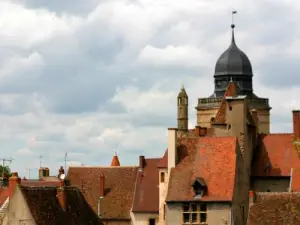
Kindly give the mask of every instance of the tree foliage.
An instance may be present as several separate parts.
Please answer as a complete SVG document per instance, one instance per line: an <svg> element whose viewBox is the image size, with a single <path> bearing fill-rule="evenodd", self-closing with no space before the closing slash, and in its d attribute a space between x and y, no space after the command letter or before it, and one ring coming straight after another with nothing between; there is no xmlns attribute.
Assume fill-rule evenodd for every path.
<svg viewBox="0 0 300 225"><path fill-rule="evenodd" d="M4 166L4 168L1 164L0 166L0 176L2 176L3 171L5 175L5 177L7 177L8 178L11 174L10 168L8 166Z"/></svg>

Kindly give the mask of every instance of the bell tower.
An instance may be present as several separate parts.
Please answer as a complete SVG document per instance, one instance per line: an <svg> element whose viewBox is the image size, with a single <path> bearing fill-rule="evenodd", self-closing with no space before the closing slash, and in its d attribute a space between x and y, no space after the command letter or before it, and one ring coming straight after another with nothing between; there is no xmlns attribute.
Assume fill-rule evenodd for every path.
<svg viewBox="0 0 300 225"><path fill-rule="evenodd" d="M188 96L185 90L184 86L182 86L177 98L177 107L178 111L177 118L177 127L179 131L187 131L188 129Z"/></svg>

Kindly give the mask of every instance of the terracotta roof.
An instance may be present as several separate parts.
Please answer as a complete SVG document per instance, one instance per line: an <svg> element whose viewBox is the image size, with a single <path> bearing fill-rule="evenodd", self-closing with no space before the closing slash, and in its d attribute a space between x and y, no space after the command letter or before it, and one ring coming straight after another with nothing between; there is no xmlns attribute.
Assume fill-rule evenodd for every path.
<svg viewBox="0 0 300 225"><path fill-rule="evenodd" d="M56 196L57 194L57 189L53 187L42 188L40 187L29 187L19 186L22 192L36 224L47 225L67 225L98 224L102 224L97 216L93 211L85 200L81 193L77 188L71 187L65 187L66 199L66 211L63 211Z"/></svg>
<svg viewBox="0 0 300 225"><path fill-rule="evenodd" d="M164 156L161 158L157 165L158 168L167 168L168 166L168 149L166 149Z"/></svg>
<svg viewBox="0 0 300 225"><path fill-rule="evenodd" d="M8 187L4 187L0 188L0 209L1 207L6 200L9 196L9 191Z"/></svg>
<svg viewBox="0 0 300 225"><path fill-rule="evenodd" d="M236 137L202 137L204 138L181 139L180 144L181 152L185 152L185 155L181 160L171 171L167 197L167 201L195 201L192 185L196 178L202 178L206 182L208 189L207 195L203 196L199 201L232 201L236 166L236 153L238 144Z"/></svg>
<svg viewBox="0 0 300 225"><path fill-rule="evenodd" d="M255 155L253 164L252 169L252 176L290 176L291 168L300 168L300 161L294 148L293 143L293 134L267 134L259 136L259 147Z"/></svg>
<svg viewBox="0 0 300 225"><path fill-rule="evenodd" d="M67 178L71 185L75 185L79 187L85 197L87 201L91 206L96 213L97 211L98 199L100 192L100 174L103 173L105 177L105 183L104 198L101 200L102 210L101 214L103 219L130 219L130 212L132 205L136 178L137 172L138 167L126 167L123 166L119 167L70 167L68 173Z"/></svg>
<svg viewBox="0 0 300 225"><path fill-rule="evenodd" d="M226 97L231 96L235 96L237 93L237 87L235 83L236 82L229 82L229 84L223 98L221 103L214 120L213 123L214 124L225 124L226 122Z"/></svg>
<svg viewBox="0 0 300 225"><path fill-rule="evenodd" d="M145 166L143 169L143 171L138 173L137 181L132 211L135 212L144 212L153 213L151 212L158 213L159 211L159 187L158 189L159 181L159 170L157 167L157 165L160 160L159 158L157 159L145 159Z"/></svg>
<svg viewBox="0 0 300 225"><path fill-rule="evenodd" d="M293 168L291 183L291 190L296 192L300 192L300 168Z"/></svg>
<svg viewBox="0 0 300 225"><path fill-rule="evenodd" d="M120 163L117 155L114 155L111 162L111 166L120 166Z"/></svg>
<svg viewBox="0 0 300 225"><path fill-rule="evenodd" d="M299 212L300 204L300 193L286 192L282 192L278 193L274 192L266 192L262 193L256 193L256 198L254 204L250 206L248 220L247 225L265 225L269 224L276 225L293 225L300 224L300 210Z"/></svg>

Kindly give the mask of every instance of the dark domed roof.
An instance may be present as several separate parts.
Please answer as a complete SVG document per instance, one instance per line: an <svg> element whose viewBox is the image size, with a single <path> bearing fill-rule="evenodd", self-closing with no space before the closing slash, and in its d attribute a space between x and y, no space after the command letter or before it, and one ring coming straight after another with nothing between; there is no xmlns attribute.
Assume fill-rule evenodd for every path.
<svg viewBox="0 0 300 225"><path fill-rule="evenodd" d="M235 42L234 35L234 25L232 25L232 40L231 44L227 50L221 55L217 61L215 68L215 72L214 76L231 75L245 75L252 76L252 67L250 61L245 53L238 48Z"/></svg>

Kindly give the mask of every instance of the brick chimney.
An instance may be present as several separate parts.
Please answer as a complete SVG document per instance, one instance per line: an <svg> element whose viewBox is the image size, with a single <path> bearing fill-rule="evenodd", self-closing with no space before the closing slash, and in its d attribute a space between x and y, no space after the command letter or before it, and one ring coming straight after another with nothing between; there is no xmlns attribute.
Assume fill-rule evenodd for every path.
<svg viewBox="0 0 300 225"><path fill-rule="evenodd" d="M101 173L100 178L100 196L98 197L103 198L105 193L105 191L104 193L105 189L105 177L103 173Z"/></svg>
<svg viewBox="0 0 300 225"><path fill-rule="evenodd" d="M142 170L145 166L145 157L143 156L139 156L139 166Z"/></svg>
<svg viewBox="0 0 300 225"><path fill-rule="evenodd" d="M253 190L250 190L249 193L249 206L253 205L255 201L255 196L256 198L255 193Z"/></svg>
<svg viewBox="0 0 300 225"><path fill-rule="evenodd" d="M18 177L18 173L17 172L13 172L15 173L12 173L11 177L9 177L9 196L11 197L15 189L15 187L21 183L21 179L22 178Z"/></svg>
<svg viewBox="0 0 300 225"><path fill-rule="evenodd" d="M293 117L293 130L295 139L299 139L300 137L300 110L294 110L292 111Z"/></svg>
<svg viewBox="0 0 300 225"><path fill-rule="evenodd" d="M57 189L57 195L56 195L60 205L63 211L66 211L66 195L65 191L64 180L61 180L58 188Z"/></svg>
<svg viewBox="0 0 300 225"><path fill-rule="evenodd" d="M196 126L195 127L195 136L198 137L202 137L206 136L207 132L207 128L206 127Z"/></svg>
<svg viewBox="0 0 300 225"><path fill-rule="evenodd" d="M168 128L168 171L169 171L176 166L177 160L177 130L178 132L177 128Z"/></svg>

